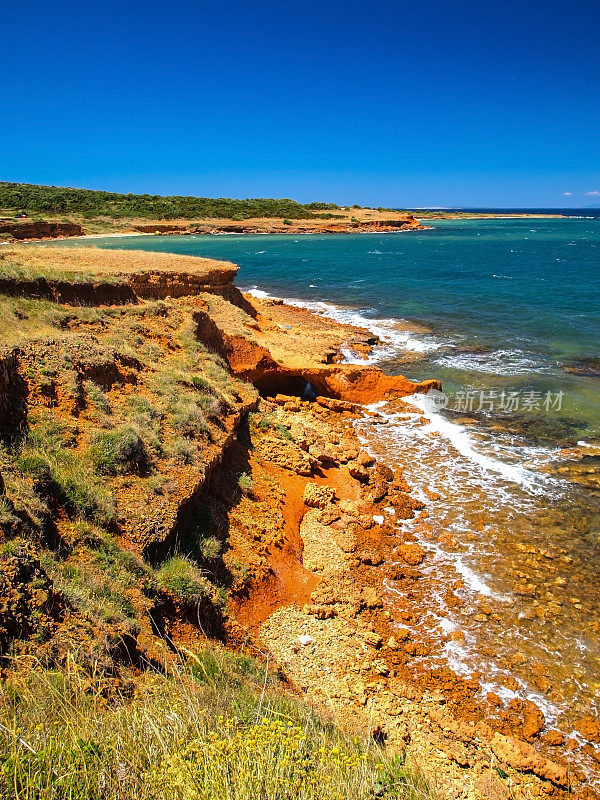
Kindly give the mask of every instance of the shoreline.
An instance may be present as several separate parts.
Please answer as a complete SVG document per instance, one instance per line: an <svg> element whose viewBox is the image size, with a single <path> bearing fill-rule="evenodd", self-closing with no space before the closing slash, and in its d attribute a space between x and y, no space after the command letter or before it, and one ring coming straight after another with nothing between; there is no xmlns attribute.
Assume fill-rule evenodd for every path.
<svg viewBox="0 0 600 800"><path fill-rule="evenodd" d="M562 765L564 739L547 727L542 713L530 700L510 701L482 695L481 680L456 676L448 666L432 670L412 663L438 645L419 638L420 617L398 602L403 625L395 624L382 590L382 576L423 606L429 556L414 532L397 522L412 520L423 529L438 497L425 486L407 484L403 467L367 451L356 425L386 426L386 417L371 405L385 401L423 426L425 415L409 402L412 394L441 386L435 379L417 384L401 376L389 376L365 362L379 343L378 337L364 327L333 320L273 298L242 297L232 284L236 267L195 258L196 275L183 272L188 259L164 254L144 254L147 276L140 276L139 254L131 251L22 249L56 268L58 255L88 271L92 258L118 272L119 283L103 284L105 293L90 304L103 309L122 296L120 315L106 311L88 321L86 330L100 337L104 324L120 327L129 307L142 319L148 300L163 302L157 315L148 309L146 339L167 359L171 350L164 322L172 308L178 331L183 313L189 314L195 341L225 364L236 383L235 409L215 431L210 460L200 482L196 467L161 463L162 475L177 486L173 493L153 497L151 519L140 501L141 484L115 479L113 485L128 547L145 556L164 547L170 525L192 501L218 510L227 520L227 548L223 554L224 568L236 578L223 626L230 647L243 650L248 634L272 655L290 682L314 704L349 729L357 722L423 770L443 799L520 798L587 790L587 780L574 765ZM118 408L132 391L119 382L144 387L143 361L109 355L97 366L86 352L85 373L103 382L109 407ZM204 634L170 597L163 637L181 647L203 643ZM36 388L30 401L51 414L56 407L71 420L71 399ZM145 619L137 647L149 658L165 657ZM90 284L81 283L71 298L70 318ZM314 403L299 400L309 381L316 391ZM78 409L78 430L94 422ZM358 354L354 364L342 363L347 348ZM154 353L146 365L155 368L162 360ZM251 478L240 493L239 475Z"/></svg>
<svg viewBox="0 0 600 800"><path fill-rule="evenodd" d="M82 223L69 223L20 221L3 227L4 232L16 235L14 240L1 241L2 245L21 242L25 243L75 239L84 240L152 235L157 236L184 235L188 236L219 235L313 235L325 234L396 233L433 229L434 220L521 219L569 219L567 215L536 213L529 214L452 212L421 216L416 212L407 213L397 212L386 213L361 210L355 211L359 216L338 220L306 219L280 221L272 218L249 219L240 221L232 219L218 219L194 221L137 220L125 221L124 228L105 232L86 232ZM44 235L21 237L20 228L34 229L36 225L44 229ZM80 229L73 232L62 232L61 228Z"/></svg>
<svg viewBox="0 0 600 800"><path fill-rule="evenodd" d="M263 641L287 667L286 675L322 705L334 705L342 717L349 713L367 714L399 742L419 731L419 744L412 756L428 774L445 773L445 782L455 783L456 797L472 797L457 788L466 771L481 777L481 765L495 757L507 767L512 779L522 776L524 765L534 759L533 741L541 743L543 755L536 755L535 768L525 768L543 782L551 781L550 794L574 780L573 767L561 768L555 762L557 755L563 736L547 726L534 700L510 701L511 721L498 724L497 711L505 703L494 693L480 694L480 681L455 675L449 665L435 675L406 668L411 655L425 655L422 642L414 641L409 626L401 630L399 639L394 635L376 568L394 559L399 540L404 554L404 568L391 568L395 579L400 579L409 593L418 590L420 569L426 565L427 554L409 531L399 532L392 523L415 513L418 526L424 527L429 514L422 502L415 500L425 487L408 487L402 477L395 476L402 487L402 501L385 491L376 501L370 486L359 483L362 501L341 495L303 517L300 529L307 564L321 579L315 594L324 604L306 604L300 609L280 608L261 628ZM348 679L349 652L361 639L364 622L354 625L366 613L368 629L373 632L370 655L357 671L351 666ZM359 536L343 538L334 521L348 519L350 504L359 502L360 522L354 517ZM356 604L349 608L346 594L354 584L370 598L365 611L356 613ZM284 418L300 411L293 397L279 396L275 400ZM361 418L385 421L375 410L355 409ZM332 663L341 662L335 678L323 674L323 663ZM289 641L289 630L294 630L298 641L308 635L311 645L298 647ZM397 400L394 406L417 415L424 413ZM372 461L368 469L389 469L389 464ZM329 485L338 491L345 484L336 478ZM421 763L418 752L427 751L427 763ZM462 736L452 735L467 720ZM396 507L397 516L389 517L390 507ZM346 649L337 647L340 640L347 642ZM365 447L356 437L356 447ZM440 593L452 588L439 586ZM439 737L447 739L441 747Z"/></svg>

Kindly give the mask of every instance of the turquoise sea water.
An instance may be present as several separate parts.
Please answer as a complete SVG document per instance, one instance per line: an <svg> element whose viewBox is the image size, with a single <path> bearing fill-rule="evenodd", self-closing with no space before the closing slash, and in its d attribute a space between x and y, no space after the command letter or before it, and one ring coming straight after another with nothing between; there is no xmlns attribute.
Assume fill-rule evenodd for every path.
<svg viewBox="0 0 600 800"><path fill-rule="evenodd" d="M148 236L98 239L94 242L103 247L165 251L227 259L241 265L237 283L243 288L257 287L275 295L315 303L324 302L350 309L371 320L406 319L423 323L432 333L410 337L408 354L423 359L401 369L412 378L440 377L448 394L473 390L537 392L563 392L561 415L552 412L557 436L569 442L580 436L600 434L599 381L565 372L564 367L579 366L600 355L600 217L581 219L436 220L428 231L384 235L378 234L297 236ZM381 354L387 368L394 371L394 351ZM551 435L536 419L529 426ZM485 398L482 411L491 404Z"/></svg>
<svg viewBox="0 0 600 800"><path fill-rule="evenodd" d="M387 522L415 537L428 552L417 600L382 575L382 586L392 618L425 642L438 642L428 657L415 657L415 671L446 665L480 681L483 696L491 690L507 701L517 698L533 700L543 712L547 728L557 727L576 743L564 754L600 786L598 764L580 747L584 743L573 730L578 717L600 713L600 362L600 218L435 221L427 231L387 234L295 236L148 236L95 239L101 247L166 251L232 260L241 266L237 282L241 288L287 298L332 317L373 328L383 342L369 359L387 370L419 379L439 377L450 399L446 410L407 414L381 404L378 425L366 417L356 427L372 452L403 469L410 485L427 506L428 520L394 521L393 509L386 510ZM347 359L361 360L349 351Z"/></svg>

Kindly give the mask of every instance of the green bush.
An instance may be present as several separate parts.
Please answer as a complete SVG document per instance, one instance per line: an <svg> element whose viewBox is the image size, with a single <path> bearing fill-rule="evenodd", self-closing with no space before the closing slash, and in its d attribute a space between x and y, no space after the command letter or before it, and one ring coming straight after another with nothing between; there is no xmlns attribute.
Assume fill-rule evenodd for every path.
<svg viewBox="0 0 600 800"><path fill-rule="evenodd" d="M156 573L156 579L159 586L168 591L183 601L195 602L208 595L209 585L199 569L191 560L183 556L174 556L164 563Z"/></svg>
<svg viewBox="0 0 600 800"><path fill-rule="evenodd" d="M167 454L179 464L190 465L194 464L199 452L196 444L188 439L180 437L168 443L165 449Z"/></svg>
<svg viewBox="0 0 600 800"><path fill-rule="evenodd" d="M242 492L247 495L251 495L253 490L253 481L250 475L243 471L238 480L238 485Z"/></svg>
<svg viewBox="0 0 600 800"><path fill-rule="evenodd" d="M290 199L255 198L243 199L124 194L102 191L4 182L0 182L0 209L24 210L28 212L65 217L76 214L88 219L101 216L116 219L136 217L155 219L175 219L230 218L242 220L254 217L284 217L296 219L310 218L314 207L329 209L335 205L321 203L304 205Z"/></svg>
<svg viewBox="0 0 600 800"><path fill-rule="evenodd" d="M147 473L149 466L148 454L144 442L138 433L132 428L125 427L113 431L100 433L95 436L90 450L93 463L97 471L102 474L112 476L131 474L143 475Z"/></svg>

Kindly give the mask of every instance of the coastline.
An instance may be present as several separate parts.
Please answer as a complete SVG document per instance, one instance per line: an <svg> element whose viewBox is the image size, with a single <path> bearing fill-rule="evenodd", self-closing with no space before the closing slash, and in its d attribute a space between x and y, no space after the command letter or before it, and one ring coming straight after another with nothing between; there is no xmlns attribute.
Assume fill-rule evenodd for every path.
<svg viewBox="0 0 600 800"><path fill-rule="evenodd" d="M361 725L420 768L443 798L519 798L588 790L588 781L576 765L562 763L571 746L555 731L546 729L543 713L530 700L508 701L482 694L480 681L455 675L449 667L436 670L414 668L413 656L425 655L427 646L412 631L420 625L409 607L398 606L406 625L395 626L381 588L381 574L418 603L429 601L422 593L429 556L413 532L396 522L409 519L424 528L437 497L424 486L409 486L401 468L376 459L365 447L358 425L386 426L386 415L372 405L386 400L399 414L415 417L421 425L427 416L409 401L412 394L441 386L434 380L417 384L401 376L390 377L367 363L380 338L364 328L331 320L273 298L240 294L231 284L236 270L194 259L202 278L181 272L185 259L147 254L147 271L156 262L151 281L123 269L118 279L137 294L126 301L142 313L147 300L159 300L179 314L192 312L195 340L226 363L240 395L237 410L223 421L224 427L211 446L210 461L200 482L196 468L164 465L165 475L186 490L154 501L150 521L128 483L117 483L119 510L127 522L122 535L135 552L165 546L158 534L194 499L227 514L229 537L223 563L233 575L241 563L245 571L232 589L231 612L223 623L230 648L241 648L248 635L271 654L291 684L343 726ZM173 611L165 621L165 638L183 648L203 642L203 632L170 600ZM102 380L111 403L120 403L123 387L112 377L110 362L98 368L92 361L85 373ZM31 402L43 409L61 408L66 399L36 387ZM146 624L137 646L150 658L165 657ZM120 291L115 283L99 301L108 325ZM90 257L135 264L136 254L91 252ZM252 489L223 498L236 483L240 471L252 477ZM161 319L146 334L156 346L165 340ZM129 354L123 365L140 375L129 385L143 385L143 372ZM316 402L302 402L299 398L308 380L316 390ZM85 295L85 284L76 284L80 294L70 297L71 314ZM72 260L85 258L82 250L72 250ZM161 272L171 258L173 266L167 277ZM355 354L354 364L345 363L348 349ZM93 319L87 325L100 336ZM48 247L42 257L53 259Z"/></svg>
<svg viewBox="0 0 600 800"><path fill-rule="evenodd" d="M427 567L427 554L410 531L397 529L397 521L414 517L419 528L427 525L428 506L436 502L435 494L422 501L424 487L409 487L400 471L391 476L389 465L360 450L364 445L355 432L356 421L367 419L369 425L385 424L385 418L376 410L346 407L310 414L292 397L278 394L274 404L265 407L293 432L299 416L305 429L325 419L333 442L349 435L360 453L363 469L347 477L343 466L329 468L315 485L326 487L314 508L312 498L299 526L303 551L302 566L320 579L308 603L279 606L260 626L261 641L284 667L286 675L322 708L334 708L340 723L356 715L385 731L393 747L404 748L410 758L432 780L440 780L439 787L445 797L501 796L507 785L490 766L496 760L507 773L509 785L517 797L536 793L541 785L550 794L574 788L583 777L572 765L559 766L569 749L561 746L565 737L544 724L544 716L532 700L512 701L502 723L497 715L504 702L497 695L481 693L479 680L461 677L448 666L432 672L411 665L413 655L426 655L428 645L411 633L411 611L406 607L407 628L394 626L382 591L381 572L410 594L418 597L422 569ZM399 399L394 402L394 410L422 416L421 410ZM441 593L452 587L439 587Z"/></svg>

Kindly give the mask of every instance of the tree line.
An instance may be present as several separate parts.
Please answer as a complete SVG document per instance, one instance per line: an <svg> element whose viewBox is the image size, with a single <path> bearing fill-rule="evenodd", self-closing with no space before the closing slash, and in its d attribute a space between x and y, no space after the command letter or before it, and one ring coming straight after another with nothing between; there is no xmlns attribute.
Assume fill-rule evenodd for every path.
<svg viewBox="0 0 600 800"><path fill-rule="evenodd" d="M318 211L340 209L336 204L318 202L302 204L290 199L255 198L251 199L215 198L187 196L166 196L146 194L126 194L94 190L4 182L0 182L0 208L6 212L61 216L80 215L85 218L106 217L115 219L137 217L153 219L168 219L231 218L239 220L257 217L282 217L294 219L310 218Z"/></svg>

